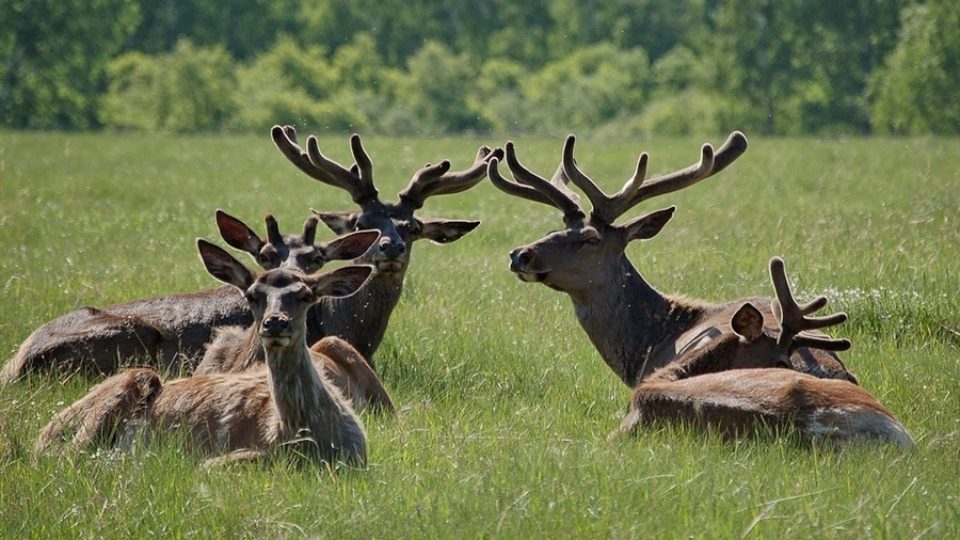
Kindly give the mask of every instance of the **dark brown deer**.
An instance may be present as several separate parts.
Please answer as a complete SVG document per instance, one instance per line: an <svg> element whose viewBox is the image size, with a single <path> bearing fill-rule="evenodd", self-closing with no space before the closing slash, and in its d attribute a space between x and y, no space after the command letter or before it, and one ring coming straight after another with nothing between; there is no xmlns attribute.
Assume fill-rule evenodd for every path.
<svg viewBox="0 0 960 540"><path fill-rule="evenodd" d="M114 444L127 427L140 423L157 431L182 430L197 449L206 454L226 454L230 460L265 457L285 443L309 440L308 445L322 461L364 465L366 458L366 441L362 425L349 402L327 378L321 363L314 360L306 344L306 314L310 306L325 295L343 296L354 293L372 273L372 266L348 266L325 274L309 275L279 267L256 275L222 249L199 239L198 249L209 274L237 289L253 314L253 327L265 352L267 366L240 373L189 377L161 383L159 373L145 368L128 370L107 379L57 416L45 427L36 444L37 451L49 451L67 444L81 447Z"/></svg>
<svg viewBox="0 0 960 540"><path fill-rule="evenodd" d="M381 235L379 243L357 262L373 264L377 270L363 290L348 298L323 300L310 312L308 322L308 342L313 343L326 336L338 336L350 343L375 367L373 355L383 339L390 316L399 301L413 243L421 238L444 244L456 241L479 225L480 221L459 221L432 219L414 216L430 196L463 192L480 182L486 174L487 162L493 157L502 157L502 150L480 147L473 166L461 172L449 172L450 162L446 160L434 165L429 164L415 173L406 187L401 191L397 202L383 202L373 180L373 165L358 135L352 135L350 143L355 164L347 168L323 155L314 136L307 137L306 150L299 145L294 127L276 125L271 132L275 145L295 166L315 180L345 190L359 207L359 212L315 212L320 219L337 234L363 229L377 229Z"/></svg>
<svg viewBox="0 0 960 540"><path fill-rule="evenodd" d="M839 444L860 440L888 442L908 449L914 445L905 427L868 392L849 381L824 379L792 371L789 356L800 347L833 351L849 349L850 342L808 332L844 322L846 315L841 313L819 318L807 317L827 303L824 297L802 306L797 304L790 290L782 260L774 257L770 264L770 274L778 298L772 305L780 326L777 332L764 327L762 315L751 303L744 303L731 319L733 333L724 335L698 350L688 351L644 380L634 391L629 413L613 436L637 433L641 426L659 422L684 422L731 437L751 435L763 427L775 429L792 428L806 440L824 440Z"/></svg>
<svg viewBox="0 0 960 540"><path fill-rule="evenodd" d="M191 371L200 360L215 327L233 325L251 325L253 318L242 296L231 286L192 293L171 295L111 305L103 308L83 307L46 323L33 332L0 372L0 386L34 372L51 371L64 375L80 371L90 374L107 374L115 372L120 366L133 362L173 371ZM240 220L218 210L216 214L217 223L222 236L230 245L250 253L264 269L290 267L309 273L317 270L328 260L353 259L363 254L379 235L376 231L367 231L343 236L326 243L314 243L318 221L314 216L305 221L302 235L281 235L276 220L271 216L266 217L267 237L262 239Z"/></svg>
<svg viewBox="0 0 960 540"><path fill-rule="evenodd" d="M506 160L517 182L510 181L500 175L497 158L490 160L488 175L495 186L509 194L549 205L562 210L565 227L535 242L512 250L510 268L522 281L542 283L570 295L579 322L606 363L628 386L633 387L656 369L668 364L689 351L702 349L718 339L731 334L731 317L748 300L762 315L765 328L778 328L769 298L752 298L717 304L690 300L683 297L664 295L648 284L627 258L624 250L630 241L655 237L674 214L674 207L655 211L621 224L613 224L617 218L642 201L690 186L720 172L746 151L747 139L741 132L733 132L716 152L710 144L702 146L700 161L692 166L645 181L648 157L646 152L639 157L635 173L616 195L607 195L579 169L574 159L574 136L569 136L564 145L561 165L549 181L526 169L518 160L512 143L506 143ZM816 376L856 381L832 351L800 347L791 354L790 362L795 370ZM588 217L578 196L566 186L570 181L581 188L593 205Z"/></svg>

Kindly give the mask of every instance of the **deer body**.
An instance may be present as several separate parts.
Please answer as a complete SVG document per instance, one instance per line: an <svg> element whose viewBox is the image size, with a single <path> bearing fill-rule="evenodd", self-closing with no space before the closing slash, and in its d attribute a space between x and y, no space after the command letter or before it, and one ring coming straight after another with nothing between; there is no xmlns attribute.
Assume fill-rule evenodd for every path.
<svg viewBox="0 0 960 540"><path fill-rule="evenodd" d="M384 336L392 313L399 301L413 243L424 238L440 244L458 240L478 226L480 221L462 221L425 218L414 215L430 196L457 193L472 188L485 177L487 162L493 157L502 155L502 150L480 147L472 166L464 171L450 172L450 161L444 160L434 165L428 164L416 173L395 202L382 201L373 180L373 164L358 135L351 136L351 149L354 159L353 166L345 167L323 155L314 136L308 137L305 149L298 144L296 131L290 126L275 126L271 133L275 145L293 165L315 180L346 191L359 207L359 212L315 212L318 217L338 235L364 229L374 229L381 233L380 241L369 252L354 262L374 265L375 273L362 290L349 298L325 299L311 310L308 323L308 339L312 343L326 336L336 336L348 342L375 368L374 355Z"/></svg>
<svg viewBox="0 0 960 540"><path fill-rule="evenodd" d="M793 429L807 440L825 440L840 444L857 440L888 442L904 448L912 448L913 442L905 428L867 391L849 381L824 379L786 369L771 368L721 371L674 381L652 381L643 383L635 389L631 402L631 409L621 426L618 434L635 434L642 425L660 422L683 422L705 429L718 431L725 436L741 437L753 434L760 428Z"/></svg>
<svg viewBox="0 0 960 540"><path fill-rule="evenodd" d="M682 170L645 181L647 155L641 155L635 174L616 195L606 195L580 171L573 157L573 136L569 137L564 147L562 164L552 180L543 179L522 166L517 159L512 143L507 144L506 161L518 182L511 182L500 176L497 161L492 159L488 174L495 186L508 193L556 207L563 211L566 228L552 233L537 241L512 251L510 268L523 281L540 282L571 297L578 321L606 363L628 386L633 387L654 370L671 362L683 351L704 346L712 340L729 333L729 318L743 302L750 301L758 307L769 327L776 327L769 299L751 298L722 303L709 303L660 293L645 280L625 255L628 242L652 238L665 226L675 212L673 207L653 212L622 224L613 224L614 220L631 207L648 198L684 188L719 172L745 151L747 143L744 135L735 132L715 154L710 145L703 147L700 163ZM826 351L809 351L800 349L790 359L797 370L820 376L856 381L836 355ZM595 206L588 217L577 196L565 185L572 181L583 190Z"/></svg>
<svg viewBox="0 0 960 540"><path fill-rule="evenodd" d="M716 304L663 295L647 283L623 253L629 242L655 237L673 215L674 207L658 210L615 226L614 220L640 201L689 186L721 171L746 150L746 138L735 131L715 154L712 147L704 144L699 164L645 181L647 154L641 154L635 173L617 194L607 195L580 170L573 156L574 137L567 137L561 165L549 181L524 168L517 159L511 142L506 145L506 159L516 181L507 180L499 174L497 159L490 160L488 175L498 190L561 209L566 227L510 252L510 268L522 281L543 283L570 296L580 324L608 366L629 386L635 388L628 416L621 425L620 433L633 433L644 421L682 420L740 435L762 423L780 426L793 424L803 435L844 441L855 438L879 439L906 446L911 441L905 430L870 394L861 389L834 352L848 348L850 342L826 337L817 330L844 321L844 313L818 318L806 317L827 303L823 297L801 307L792 297L781 259L771 260L771 276L778 299L752 298ZM594 205L588 217L577 195L566 186L569 181L580 187Z"/></svg>
<svg viewBox="0 0 960 540"><path fill-rule="evenodd" d="M33 332L0 372L0 385L14 381L32 372L51 371L64 375L77 371L93 374L109 374L126 364L135 363L152 366L164 371L192 371L201 359L215 328L234 325L249 326L253 319L246 302L234 287L226 286L192 293L168 295L116 304L102 308L84 307L50 321ZM351 234L320 245L314 245L317 219L312 217L305 222L303 235L281 236L276 222L271 216L267 216L268 237L262 239L241 221L218 210L217 221L221 234L228 243L253 255L265 269L284 267L311 272L320 268L327 260L356 258L366 251L378 235L372 231Z"/></svg>
<svg viewBox="0 0 960 540"><path fill-rule="evenodd" d="M43 452L69 440L80 446L115 441L117 422L142 422L156 429L182 429L196 448L206 453L233 453L244 458L259 457L285 443L304 438L311 440L322 461L366 462L366 443L362 426L351 405L325 375L322 362L315 362L305 342L305 315L308 307L324 294L346 295L356 290L371 273L370 267L346 267L325 275L309 276L283 269L270 270L256 277L224 251L200 240L199 249L209 272L244 292L255 319L253 327L265 352L266 366L239 373L204 375L161 383L156 372L144 368L125 371L97 385L89 394L53 418L38 439L37 449Z"/></svg>

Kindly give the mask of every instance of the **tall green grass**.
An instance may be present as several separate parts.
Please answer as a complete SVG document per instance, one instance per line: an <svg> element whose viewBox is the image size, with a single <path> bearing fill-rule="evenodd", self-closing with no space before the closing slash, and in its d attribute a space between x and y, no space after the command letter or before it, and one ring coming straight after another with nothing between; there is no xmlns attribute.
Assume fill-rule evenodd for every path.
<svg viewBox="0 0 960 540"><path fill-rule="evenodd" d="M871 446L835 451L771 437L732 443L681 428L650 429L635 440L605 442L626 408L629 392L604 365L576 323L567 297L542 286L520 283L507 270L507 252L560 226L558 211L502 195L486 181L466 194L431 199L422 211L426 216L484 220L481 227L454 245L416 244L404 292L377 358L385 384L402 410L397 419L365 417L370 449L370 469L330 475L324 468L248 464L209 472L175 440L132 454L76 454L57 458L34 456L32 442L53 413L84 393L93 381L75 379L63 384L42 377L0 390L0 537L126 537L154 534L172 537L811 537L950 538L960 536L960 213L960 141L935 139L753 140L746 155L715 179L645 204L631 215L676 203L678 213L657 238L631 246L628 255L658 289L716 301L772 292L765 270L768 257L781 254L802 298L825 291L851 319L839 332L855 341L844 359L865 386L902 420L919 443L913 452ZM299 228L310 209L350 209L349 196L301 175L262 137L183 137L112 134L0 133L0 352L8 358L36 326L73 308L216 286L195 255L194 237L217 239L213 210L222 208L260 229L265 213L275 213L284 231ZM457 168L469 166L477 146L500 139L366 139L381 194L393 198L420 165L449 157ZM687 165L703 140L579 141L579 164L609 190L627 178L641 149L651 152L651 173ZM548 176L558 164L561 140L517 139L521 161ZM320 147L341 162L349 159L347 137L322 138Z"/></svg>

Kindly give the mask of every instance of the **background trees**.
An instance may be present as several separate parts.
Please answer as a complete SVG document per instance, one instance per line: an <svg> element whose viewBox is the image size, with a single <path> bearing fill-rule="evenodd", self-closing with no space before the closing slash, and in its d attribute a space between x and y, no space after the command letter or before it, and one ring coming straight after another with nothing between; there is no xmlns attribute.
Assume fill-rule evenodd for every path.
<svg viewBox="0 0 960 540"><path fill-rule="evenodd" d="M765 134L918 133L953 134L960 132L960 7L948 0L677 0L616 0L597 6L571 0L433 2L425 0L241 0L226 6L212 0L64 0L10 0L0 3L0 17L13 31L0 33L0 126L15 128L112 128L185 131L218 129L259 130L279 121L318 131L364 130L398 134L479 131L522 131L547 133L572 129L614 135L708 133L738 127Z"/></svg>

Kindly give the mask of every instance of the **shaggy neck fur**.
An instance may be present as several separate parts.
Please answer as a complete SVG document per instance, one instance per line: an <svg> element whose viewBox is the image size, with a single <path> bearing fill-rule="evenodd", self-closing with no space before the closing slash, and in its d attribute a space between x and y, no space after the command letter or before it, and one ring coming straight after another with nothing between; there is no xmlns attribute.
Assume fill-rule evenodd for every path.
<svg viewBox="0 0 960 540"><path fill-rule="evenodd" d="M340 457L365 456L365 444L361 426L351 407L336 388L314 366L305 343L301 342L296 346L265 350L271 396L277 412L282 438L288 440L295 438L305 429L309 430L308 436L316 441L319 450L325 459L332 461Z"/></svg>
<svg viewBox="0 0 960 540"><path fill-rule="evenodd" d="M607 275L598 276L591 288L570 293L578 320L607 365L630 387L635 386L641 378L661 365L650 365L651 352L660 344L674 340L704 314L704 307L699 305L664 296L647 283L623 254L616 265Z"/></svg>

